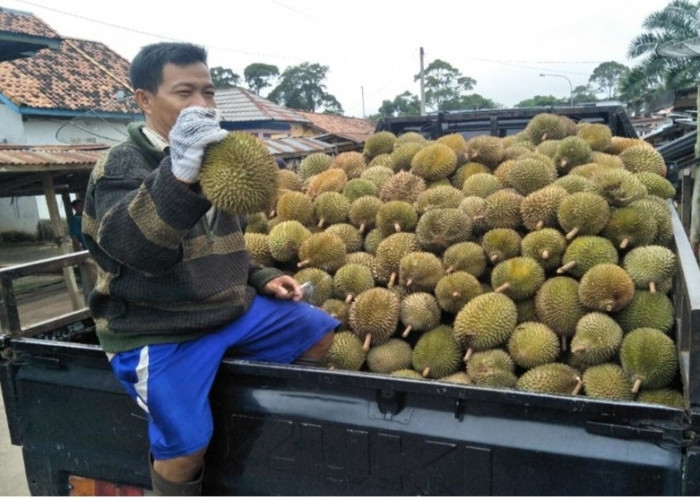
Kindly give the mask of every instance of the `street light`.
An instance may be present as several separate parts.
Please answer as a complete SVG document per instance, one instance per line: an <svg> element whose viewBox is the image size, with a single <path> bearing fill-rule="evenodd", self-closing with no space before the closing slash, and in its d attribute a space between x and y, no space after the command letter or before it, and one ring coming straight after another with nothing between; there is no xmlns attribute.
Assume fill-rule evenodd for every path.
<svg viewBox="0 0 700 500"><path fill-rule="evenodd" d="M570 88L570 106L574 107L573 106L573 87L571 82L569 78L564 75L559 74L541 73L538 75L541 77L551 76L549 77L556 77L565 79L568 83Z"/></svg>

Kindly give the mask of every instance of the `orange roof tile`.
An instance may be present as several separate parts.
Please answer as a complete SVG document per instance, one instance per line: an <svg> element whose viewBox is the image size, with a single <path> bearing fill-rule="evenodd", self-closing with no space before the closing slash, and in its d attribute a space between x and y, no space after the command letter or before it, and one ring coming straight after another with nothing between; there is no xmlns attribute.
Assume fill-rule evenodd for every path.
<svg viewBox="0 0 700 500"><path fill-rule="evenodd" d="M0 7L0 31L49 38L60 38L59 34L40 19L30 13Z"/></svg>
<svg viewBox="0 0 700 500"><path fill-rule="evenodd" d="M295 112L301 115L310 121L314 127L325 133L331 134L360 143L364 143L367 138L374 133L375 125L371 120L356 118L333 115L308 112L295 110Z"/></svg>
<svg viewBox="0 0 700 500"><path fill-rule="evenodd" d="M131 101L118 102L115 97L117 90L130 90L128 72L129 62L103 44L98 42L75 39L66 39L61 42L59 50L42 49L34 56L0 63L0 92L14 104L21 107L56 110L82 111L91 109L100 112L125 113L139 113L137 106Z"/></svg>

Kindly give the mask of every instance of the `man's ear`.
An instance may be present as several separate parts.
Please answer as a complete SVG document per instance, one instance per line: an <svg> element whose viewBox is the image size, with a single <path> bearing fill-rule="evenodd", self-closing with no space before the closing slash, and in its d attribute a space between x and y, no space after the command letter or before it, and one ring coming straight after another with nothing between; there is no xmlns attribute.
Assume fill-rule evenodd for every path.
<svg viewBox="0 0 700 500"><path fill-rule="evenodd" d="M137 89L134 93L134 97L135 101L138 106L143 112L146 115L150 114L153 95L146 90L142 89Z"/></svg>

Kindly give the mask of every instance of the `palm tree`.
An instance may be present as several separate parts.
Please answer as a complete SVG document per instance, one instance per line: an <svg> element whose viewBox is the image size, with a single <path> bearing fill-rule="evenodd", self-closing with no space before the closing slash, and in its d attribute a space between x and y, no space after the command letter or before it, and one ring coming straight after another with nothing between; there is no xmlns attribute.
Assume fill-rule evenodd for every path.
<svg viewBox="0 0 700 500"><path fill-rule="evenodd" d="M657 54L656 49L661 44L679 42L700 36L700 17L700 2L696 3L684 0L673 0L663 10L651 14L644 19L643 28L648 31L634 38L628 47L628 57L633 59L641 57L643 58L621 82L620 91L625 100L630 101L649 93L655 93L697 85L700 72L700 59L663 57Z"/></svg>

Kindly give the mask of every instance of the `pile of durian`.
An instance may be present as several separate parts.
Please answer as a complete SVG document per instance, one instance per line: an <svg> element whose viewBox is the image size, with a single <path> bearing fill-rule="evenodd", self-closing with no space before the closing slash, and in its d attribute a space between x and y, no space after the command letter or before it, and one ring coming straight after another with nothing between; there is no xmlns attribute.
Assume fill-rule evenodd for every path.
<svg viewBox="0 0 700 500"><path fill-rule="evenodd" d="M606 125L586 122L575 123L565 116L543 113L532 118L523 132L507 137L447 135L432 141L413 131L397 136L387 131L374 133L366 142L363 152L344 152L333 157L323 153L309 154L294 170L279 170L277 196L267 211L251 215L245 233L246 245L257 264L277 267L314 287L308 301L343 321L323 365L334 370L358 370L442 382L619 400L633 400L683 407L683 397L678 388L678 358L672 334L674 307L668 295L677 266L670 244L673 236L667 200L675 195L662 156L644 140L614 136Z"/></svg>

